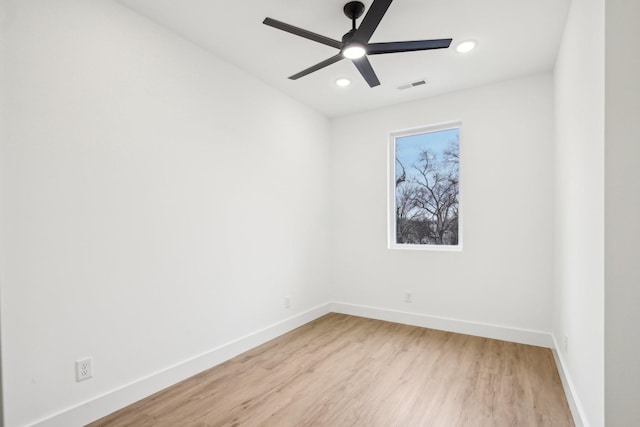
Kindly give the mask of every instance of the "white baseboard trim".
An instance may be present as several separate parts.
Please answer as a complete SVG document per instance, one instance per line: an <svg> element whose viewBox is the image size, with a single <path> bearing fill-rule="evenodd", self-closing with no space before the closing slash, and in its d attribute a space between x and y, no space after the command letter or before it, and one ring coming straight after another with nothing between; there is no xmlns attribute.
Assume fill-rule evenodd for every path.
<svg viewBox="0 0 640 427"><path fill-rule="evenodd" d="M568 371L563 357L558 349L560 348L554 334L552 334L552 337L554 345L552 351L567 400L576 427L590 427L590 426L585 415L584 409L578 398L572 381Z"/></svg>
<svg viewBox="0 0 640 427"><path fill-rule="evenodd" d="M553 340L550 333L532 330L509 327L428 315L393 310L382 308L335 302L331 304L330 311L345 314L393 322L434 329L495 339L549 348L553 348Z"/></svg>
<svg viewBox="0 0 640 427"><path fill-rule="evenodd" d="M87 401L35 422L33 427L63 427L82 426L116 411L124 407L236 356L331 312L339 313L465 334L551 348L556 348L554 339L551 334L543 332L420 314L367 306L336 302L321 305L281 321L250 334L167 368L114 390L95 397ZM579 420L574 411L581 412L575 400L566 393L575 419ZM564 390L574 390L568 380ZM567 378L562 371L561 376L564 385ZM579 427L588 427L588 425L575 423ZM564 366L560 360L558 367Z"/></svg>
<svg viewBox="0 0 640 427"><path fill-rule="evenodd" d="M31 425L39 427L62 427L83 426L179 382L205 370L224 362L238 355L314 320L330 312L330 304L326 303L281 321L202 354L174 365L141 379L128 384L36 422Z"/></svg>

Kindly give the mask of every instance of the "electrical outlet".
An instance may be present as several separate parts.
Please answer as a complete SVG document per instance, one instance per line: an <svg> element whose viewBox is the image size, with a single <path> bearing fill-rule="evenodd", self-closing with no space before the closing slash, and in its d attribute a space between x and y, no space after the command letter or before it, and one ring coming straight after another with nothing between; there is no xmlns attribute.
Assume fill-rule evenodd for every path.
<svg viewBox="0 0 640 427"><path fill-rule="evenodd" d="M407 303L413 303L412 292L408 290L406 291L405 292L405 297L404 301Z"/></svg>
<svg viewBox="0 0 640 427"><path fill-rule="evenodd" d="M92 357L88 357L75 362L76 372L76 381L79 382L93 377L93 362Z"/></svg>
<svg viewBox="0 0 640 427"><path fill-rule="evenodd" d="M564 348L564 352L567 353L568 353L568 350L569 340L567 335L564 335L563 344Z"/></svg>
<svg viewBox="0 0 640 427"><path fill-rule="evenodd" d="M290 308L291 306L291 301L289 296L285 296L284 299L284 305L286 309Z"/></svg>

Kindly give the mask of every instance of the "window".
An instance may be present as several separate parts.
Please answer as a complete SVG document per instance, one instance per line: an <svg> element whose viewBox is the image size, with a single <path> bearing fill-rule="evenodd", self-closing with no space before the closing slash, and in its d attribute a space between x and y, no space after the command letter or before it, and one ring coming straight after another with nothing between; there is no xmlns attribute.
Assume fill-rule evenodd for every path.
<svg viewBox="0 0 640 427"><path fill-rule="evenodd" d="M460 127L461 123L457 122L391 133L389 144L389 249L462 250L460 195L459 142Z"/></svg>

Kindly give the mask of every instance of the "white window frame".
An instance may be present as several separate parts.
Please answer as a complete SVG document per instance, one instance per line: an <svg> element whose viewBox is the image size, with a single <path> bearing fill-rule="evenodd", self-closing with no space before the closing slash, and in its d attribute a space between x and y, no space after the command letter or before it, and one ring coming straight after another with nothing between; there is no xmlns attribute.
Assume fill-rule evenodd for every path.
<svg viewBox="0 0 640 427"><path fill-rule="evenodd" d="M388 248L391 249L433 251L462 251L463 245L463 206L462 153L461 147L462 133L462 120L448 122L423 126L390 132L388 143L388 189L387 193L388 197ZM458 245L412 244L397 243L396 236L396 140L403 137L449 130L458 129L458 148L459 152L458 175Z"/></svg>

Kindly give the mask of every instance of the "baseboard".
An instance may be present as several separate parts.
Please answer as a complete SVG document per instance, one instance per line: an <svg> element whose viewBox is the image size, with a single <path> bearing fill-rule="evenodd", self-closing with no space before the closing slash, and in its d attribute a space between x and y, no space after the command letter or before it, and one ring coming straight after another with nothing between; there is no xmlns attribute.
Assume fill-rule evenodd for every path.
<svg viewBox="0 0 640 427"><path fill-rule="evenodd" d="M393 310L382 308L335 302L331 304L330 310L334 312L411 325L495 339L549 348L553 348L553 340L550 333L538 331L461 320Z"/></svg>
<svg viewBox="0 0 640 427"><path fill-rule="evenodd" d="M552 335L554 346L552 350L553 354L569 407L573 417L575 426L578 427L589 427L590 425L587 420L583 407L578 398L570 376L563 357L558 350L560 348L556 339L555 335Z"/></svg>
<svg viewBox="0 0 640 427"><path fill-rule="evenodd" d="M324 304L281 321L180 363L92 399L34 423L33 427L60 427L81 426L101 418L124 407L225 361L320 317L330 312L330 304Z"/></svg>
<svg viewBox="0 0 640 427"><path fill-rule="evenodd" d="M333 312L453 332L551 348L555 348L553 337L548 333L441 317L338 302L321 304L314 308L276 323L192 358L111 391L34 423L33 427L58 427L81 426L96 420L128 405L212 367L320 317L328 313ZM575 401L567 391L569 403L574 405L571 409L574 414ZM569 381L564 390L572 390ZM562 372L563 384L567 377ZM589 427L582 424L578 427Z"/></svg>

